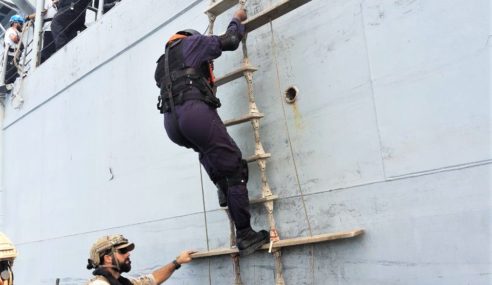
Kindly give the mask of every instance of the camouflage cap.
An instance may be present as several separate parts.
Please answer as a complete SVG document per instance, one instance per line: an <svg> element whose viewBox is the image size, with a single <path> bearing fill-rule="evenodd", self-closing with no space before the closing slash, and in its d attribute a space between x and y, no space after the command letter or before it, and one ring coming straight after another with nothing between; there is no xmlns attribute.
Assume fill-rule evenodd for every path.
<svg viewBox="0 0 492 285"><path fill-rule="evenodd" d="M12 260L12 261L16 258L17 254L17 251L15 247L8 237L4 234L0 232L0 260Z"/></svg>
<svg viewBox="0 0 492 285"><path fill-rule="evenodd" d="M101 255L107 253L113 249L117 249L128 248L128 251L132 251L135 247L134 243L130 243L123 235L118 234L112 235L104 236L98 239L92 246L90 250L89 257L89 263L87 267L89 269L93 268L97 268L101 263Z"/></svg>

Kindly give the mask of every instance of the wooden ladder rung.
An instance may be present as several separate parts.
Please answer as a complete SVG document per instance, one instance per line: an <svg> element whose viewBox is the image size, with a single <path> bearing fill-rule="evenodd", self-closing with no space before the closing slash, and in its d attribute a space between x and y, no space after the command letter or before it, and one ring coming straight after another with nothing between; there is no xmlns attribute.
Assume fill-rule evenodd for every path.
<svg viewBox="0 0 492 285"><path fill-rule="evenodd" d="M254 67L250 65L243 65L242 67L223 76L216 79L215 82L215 86L220 86L230 82L239 78L243 76L245 72L253 72L258 70Z"/></svg>
<svg viewBox="0 0 492 285"><path fill-rule="evenodd" d="M355 229L350 231L339 232L323 234L309 237L302 237L290 239L281 240L273 243L272 249L278 248L310 244L331 241L335 240L346 239L358 236L364 233L364 229ZM191 255L193 259L194 258L202 258L223 255L233 254L238 253L238 248L219 248L207 251L200 251ZM265 244L259 249L265 250L269 250L269 244Z"/></svg>
<svg viewBox="0 0 492 285"><path fill-rule="evenodd" d="M270 8L263 11L249 19L248 19L242 23L245 25L245 31L250 32L260 27L269 22L274 20L283 15L311 1L312 0L284 0L276 4Z"/></svg>
<svg viewBox="0 0 492 285"><path fill-rule="evenodd" d="M270 201L273 201L278 199L278 196L276 195L269 195L271 196L264 197L253 199L250 200L250 204L258 204Z"/></svg>
<svg viewBox="0 0 492 285"><path fill-rule="evenodd" d="M264 117L264 114L260 113L249 113L249 114L242 116L243 117L227 120L224 123L225 127L235 125L250 121L254 119L258 119Z"/></svg>
<svg viewBox="0 0 492 285"><path fill-rule="evenodd" d="M240 1L238 0L219 0L209 7L205 12L207 14L212 14L216 16L221 14L238 3Z"/></svg>
<svg viewBox="0 0 492 285"><path fill-rule="evenodd" d="M262 159L266 159L271 157L271 154L269 153L263 153L261 154L257 154L247 158L246 161L249 163L257 161Z"/></svg>

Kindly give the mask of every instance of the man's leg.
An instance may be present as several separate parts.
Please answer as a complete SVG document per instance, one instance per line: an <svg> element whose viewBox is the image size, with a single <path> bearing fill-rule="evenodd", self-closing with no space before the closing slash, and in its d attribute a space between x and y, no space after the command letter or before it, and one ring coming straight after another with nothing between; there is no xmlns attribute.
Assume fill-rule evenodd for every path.
<svg viewBox="0 0 492 285"><path fill-rule="evenodd" d="M56 47L53 39L53 35L51 31L45 31L43 35L43 48L41 52L41 62L43 62L47 60L50 56L56 52Z"/></svg>
<svg viewBox="0 0 492 285"><path fill-rule="evenodd" d="M67 36L68 23L66 19L67 18L65 14L69 13L68 9L65 11L58 12L58 14L53 18L51 26L53 38L57 50L61 49L63 46L67 44L69 40Z"/></svg>
<svg viewBox="0 0 492 285"><path fill-rule="evenodd" d="M227 186L227 201L231 215L236 227L238 247L241 253L246 255L251 253L269 240L269 235L267 231L254 232L251 227L250 222L249 201L248 192L246 185L248 178L247 164L243 161L241 152L234 141L227 132L226 128L217 113L215 109L200 101L187 101L182 106L177 106L176 110L178 117L179 129L183 137L184 137L200 150L201 156L201 162L207 171L212 180L221 176L224 184L224 178Z"/></svg>
<svg viewBox="0 0 492 285"><path fill-rule="evenodd" d="M195 145L182 135L177 121L177 114L176 116L172 113L169 112L164 114L164 125L166 132L168 136L172 141L178 145L188 148L192 148L199 153L199 158L200 162L204 167L212 182L218 187L219 204L222 208L227 206L227 183L224 176L218 171L214 167L214 163L208 161L207 157L201 151L199 147Z"/></svg>
<svg viewBox="0 0 492 285"><path fill-rule="evenodd" d="M7 55L7 64L5 78L5 84L10 84L16 81L14 80L19 76L17 68L14 63L14 56Z"/></svg>
<svg viewBox="0 0 492 285"><path fill-rule="evenodd" d="M83 11L77 11L79 10L74 11L77 13L77 19L74 23L74 27L73 30L75 31L75 35L74 38L77 34L77 32L81 32L85 30L87 28L85 25L86 13L86 9L81 10Z"/></svg>
<svg viewBox="0 0 492 285"><path fill-rule="evenodd" d="M202 166L203 166L207 173L210 179L214 184L217 188L218 199L220 207L226 207L227 205L227 190L228 188L227 181L224 176L220 176L220 174L214 169L212 164L207 161L206 156L204 156L201 152L199 155L199 159Z"/></svg>

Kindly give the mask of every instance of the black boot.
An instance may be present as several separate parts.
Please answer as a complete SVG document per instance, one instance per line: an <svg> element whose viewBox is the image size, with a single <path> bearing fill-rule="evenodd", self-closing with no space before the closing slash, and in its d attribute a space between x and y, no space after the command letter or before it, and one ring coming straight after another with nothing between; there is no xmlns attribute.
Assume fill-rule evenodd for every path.
<svg viewBox="0 0 492 285"><path fill-rule="evenodd" d="M250 228L247 228L242 230L236 231L237 247L241 256L249 255L259 248L264 244L270 242L270 236L268 231L264 230L257 232Z"/></svg>

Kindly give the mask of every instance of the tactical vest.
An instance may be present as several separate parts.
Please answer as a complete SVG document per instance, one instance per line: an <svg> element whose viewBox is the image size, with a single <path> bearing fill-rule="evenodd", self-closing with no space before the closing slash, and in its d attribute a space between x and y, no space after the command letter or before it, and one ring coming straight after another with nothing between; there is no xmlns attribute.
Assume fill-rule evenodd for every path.
<svg viewBox="0 0 492 285"><path fill-rule="evenodd" d="M121 276L117 279L116 279L112 276L110 272L107 271L102 268L99 268L94 271L95 276L86 283L86 285L90 285L97 281L101 281L107 284L108 285L132 285L133 283L128 279L122 276Z"/></svg>
<svg viewBox="0 0 492 285"><path fill-rule="evenodd" d="M169 54L168 56L169 62L169 76L166 72L166 55L164 54L158 59L155 75L156 84L161 90L158 104L158 108L162 113L169 112L171 109L169 96L172 95L173 99L175 105L179 105L188 100L201 100L215 108L221 107L220 100L215 96L214 87L214 78L212 68L210 62L204 62L197 68L190 67L185 65L185 61L182 50L182 38L171 43L167 50ZM195 92L188 92L195 88L200 91L198 96L194 94Z"/></svg>

